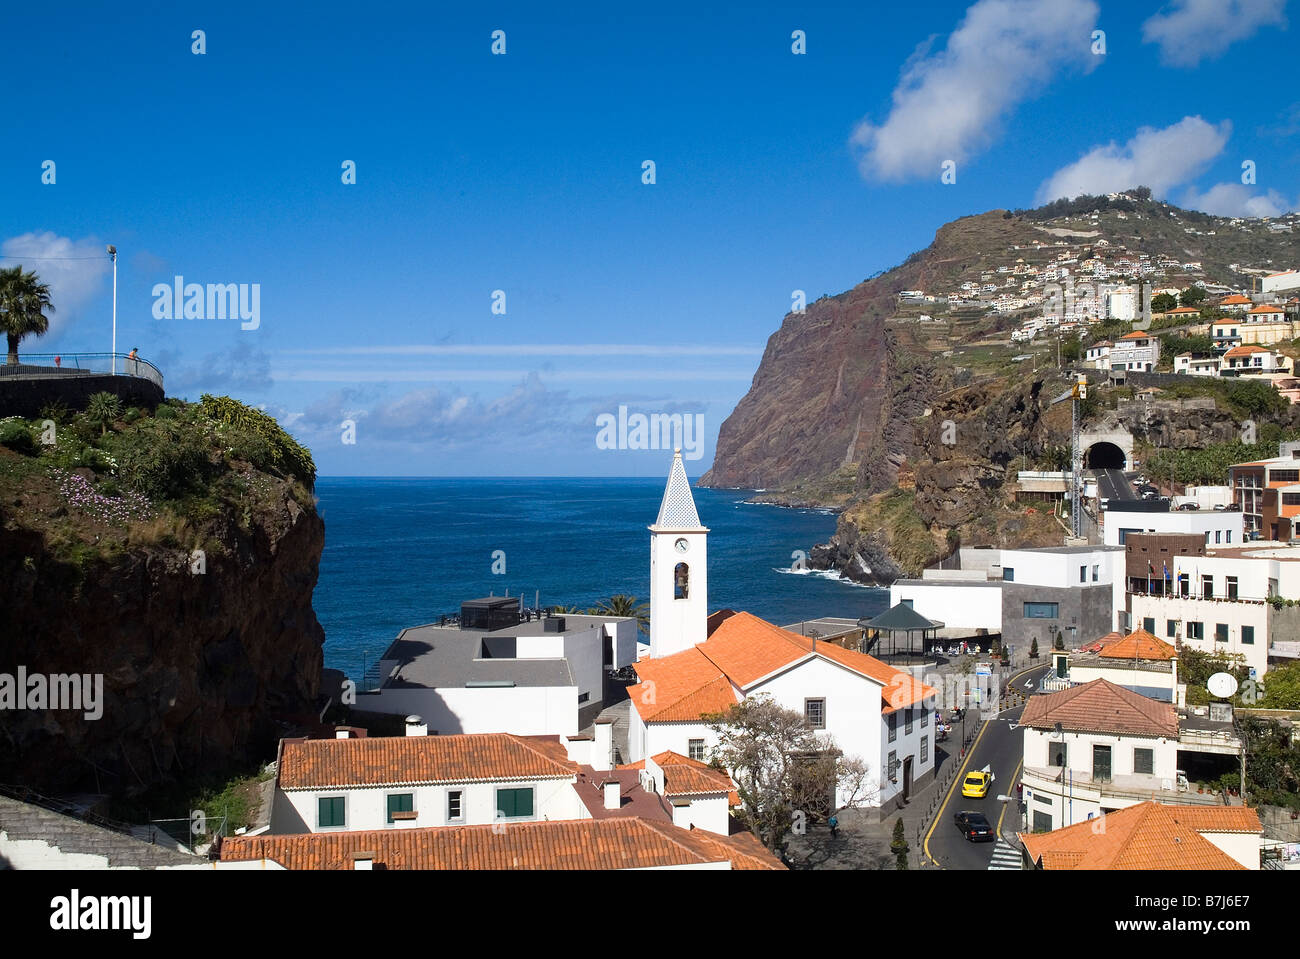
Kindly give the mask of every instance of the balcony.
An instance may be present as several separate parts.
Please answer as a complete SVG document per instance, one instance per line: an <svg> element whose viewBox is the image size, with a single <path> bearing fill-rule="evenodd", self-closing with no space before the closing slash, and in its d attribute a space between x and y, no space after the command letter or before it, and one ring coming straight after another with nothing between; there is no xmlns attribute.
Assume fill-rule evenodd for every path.
<svg viewBox="0 0 1300 959"><path fill-rule="evenodd" d="M1216 793L1197 793L1188 789L1178 789L1176 779L1143 774L1120 774L1107 779L1094 780L1090 774L1059 767L1026 767L1023 773L1023 782L1026 789L1058 795L1073 795L1075 799L1098 801L1109 799L1137 802L1152 800L1168 803L1207 805L1222 805L1222 798Z"/></svg>

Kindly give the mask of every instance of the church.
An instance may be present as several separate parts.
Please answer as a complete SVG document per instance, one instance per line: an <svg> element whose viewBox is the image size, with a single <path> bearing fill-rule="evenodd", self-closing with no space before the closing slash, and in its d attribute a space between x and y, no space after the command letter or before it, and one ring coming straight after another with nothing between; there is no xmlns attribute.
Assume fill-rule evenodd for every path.
<svg viewBox="0 0 1300 959"><path fill-rule="evenodd" d="M743 611L714 622L710 633L707 556L709 530L700 521L681 455L676 451L656 522L650 526L651 597L649 650L635 664L638 682L627 689L631 702L628 743L632 763L668 750L705 762L718 739L707 719L747 697L768 694L783 707L802 713L813 728L833 739L840 750L867 762L879 775L879 793L872 804L887 809L906 801L914 790L934 774L934 731L930 720L937 691L872 656L785 630Z"/></svg>

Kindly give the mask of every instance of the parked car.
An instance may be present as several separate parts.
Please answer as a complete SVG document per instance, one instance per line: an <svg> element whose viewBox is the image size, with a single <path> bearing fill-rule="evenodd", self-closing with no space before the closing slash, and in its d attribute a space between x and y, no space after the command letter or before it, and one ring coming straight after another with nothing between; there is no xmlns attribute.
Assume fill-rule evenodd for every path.
<svg viewBox="0 0 1300 959"><path fill-rule="evenodd" d="M988 820L981 812L965 810L957 812L954 817L955 824L969 842L990 842L996 840L996 834Z"/></svg>
<svg viewBox="0 0 1300 959"><path fill-rule="evenodd" d="M1182 503L1176 508L1181 511L1195 511L1199 509L1198 503Z"/></svg>

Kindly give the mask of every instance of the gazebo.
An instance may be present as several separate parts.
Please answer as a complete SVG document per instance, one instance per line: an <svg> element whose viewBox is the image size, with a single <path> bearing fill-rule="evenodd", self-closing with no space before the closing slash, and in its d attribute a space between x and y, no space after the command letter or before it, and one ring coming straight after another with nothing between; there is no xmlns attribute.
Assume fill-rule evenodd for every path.
<svg viewBox="0 0 1300 959"><path fill-rule="evenodd" d="M914 653L924 654L928 641L932 642L936 637L937 630L944 627L944 623L921 616L910 605L899 603L872 619L858 621L864 630L863 651L879 657L897 658L899 651L899 640L903 639L902 650L910 662ZM918 635L920 640L919 647L914 640Z"/></svg>

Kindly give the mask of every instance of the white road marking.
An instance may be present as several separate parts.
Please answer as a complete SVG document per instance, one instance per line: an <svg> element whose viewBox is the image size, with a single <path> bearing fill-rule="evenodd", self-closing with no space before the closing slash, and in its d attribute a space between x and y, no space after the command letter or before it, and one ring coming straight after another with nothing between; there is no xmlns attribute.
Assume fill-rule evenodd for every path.
<svg viewBox="0 0 1300 959"><path fill-rule="evenodd" d="M1024 868L1021 853L1003 839L998 839L994 847L988 870L1011 870L1020 871Z"/></svg>

